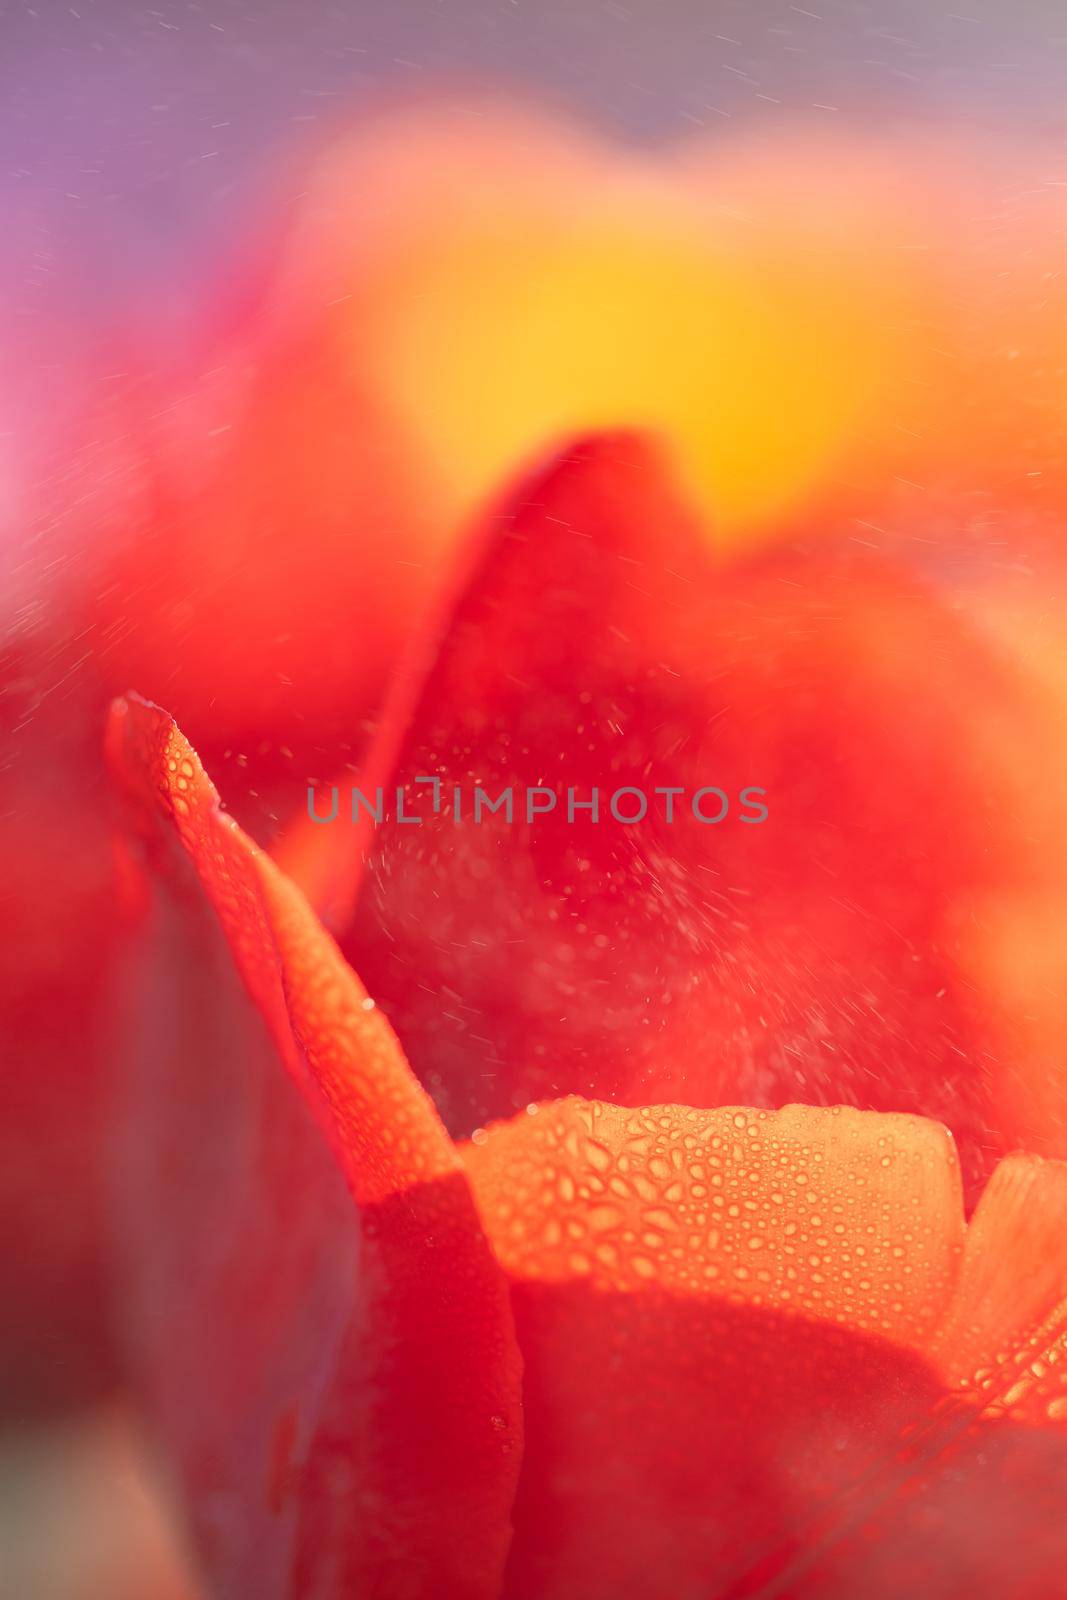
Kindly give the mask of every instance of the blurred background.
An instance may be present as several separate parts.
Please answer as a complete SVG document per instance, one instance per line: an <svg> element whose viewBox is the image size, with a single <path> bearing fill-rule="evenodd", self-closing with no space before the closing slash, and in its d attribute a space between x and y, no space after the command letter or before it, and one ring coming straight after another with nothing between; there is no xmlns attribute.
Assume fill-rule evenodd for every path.
<svg viewBox="0 0 1067 1600"><path fill-rule="evenodd" d="M632 314L657 298L641 251L563 413L555 398L572 375L569 342L546 383L508 343L513 305L495 296L530 239L581 226L607 190L605 236L628 241L635 196L668 214L667 299L690 279L672 263L692 224L674 175L657 188L678 147L699 151L692 168L750 149L711 206L725 233L754 205L762 244L740 231L731 250L772 248L779 215L845 252L847 283L865 283L907 328L925 327L899 391L929 389L933 319L967 348L971 330L1002 314L996 288L966 293L913 269L947 218L1020 299L991 343L982 392L991 405L1008 359L1060 394L1064 362L1040 354L1064 329L1056 290L1067 166L1067 15L1058 1L960 0L960 10L926 0L381 0L225 0L137 5L118 0L0 4L0 611L5 657L1 886L18 949L9 953L14 1037L5 1055L0 1294L0 1595L3 1600L176 1600L199 1592L188 1552L124 1407L100 1261L93 1126L108 1068L106 831L95 762L101 705L130 680L179 711L198 746L245 775L232 803L263 838L278 830L295 778L328 777L332 751L357 754L388 668L433 577L438 553L495 482L558 428L619 421L603 398L619 388L609 350ZM788 381L814 418L794 464L798 501L826 433L852 426L869 473L870 417L846 418L832 376L837 354L815 321L815 343L786 380L764 363L751 381L769 415ZM505 224L505 253L469 302L439 269L451 239L494 237L519 173L531 204ZM728 474L714 458L723 527L747 538L784 509L761 498L767 474L733 453ZM1022 423L1008 474L1015 494L1059 455L1058 398L1045 431ZM597 254L566 263L546 324L562 306L595 321ZM893 365L896 336L874 342L840 393L872 393ZM320 575L287 565L314 494L322 493ZM430 264L378 344L379 306L411 259ZM262 557L267 577L249 592L245 631L234 637L227 585ZM355 654L322 658L329 620L352 613L366 631ZM367 557L339 584L331 539L348 541L357 502ZM649 420L678 423L701 492L702 444L665 397ZM872 194L886 206L893 253L873 264L862 254L886 221L863 213ZM519 375L512 413L497 381L474 393L478 372ZM259 484L296 435L292 476ZM751 349L741 330L732 368L744 393ZM831 271L811 301L843 315ZM772 290L754 317L796 317ZM894 388L894 428L922 432ZM338 357L349 337L374 346L366 361ZM387 540L400 551L387 570L373 554ZM442 190L422 172L440 154ZM68 797L85 802L73 837ZM1028 228L1055 245L1034 255ZM352 416L364 418L353 465ZM633 394L650 388L638 363ZM1049 506L1030 498L1035 526Z"/></svg>
<svg viewBox="0 0 1067 1600"><path fill-rule="evenodd" d="M77 6L3 4L0 64L5 238L0 284L8 337L44 344L61 370L74 345L98 337L101 320L116 316L155 347L179 346L201 313L203 295L267 209L296 202L296 193L277 195L274 173L298 151L312 149L386 96L428 96L446 85L526 96L564 115L580 115L627 141L655 144L701 128L728 138L739 122L833 131L841 125L906 126L914 120L1063 136L1067 22L1055 0L975 0L957 10L921 0L797 5L784 0L651 0L476 4L463 0L396 0L390 4L319 3L140 5L88 0Z"/></svg>

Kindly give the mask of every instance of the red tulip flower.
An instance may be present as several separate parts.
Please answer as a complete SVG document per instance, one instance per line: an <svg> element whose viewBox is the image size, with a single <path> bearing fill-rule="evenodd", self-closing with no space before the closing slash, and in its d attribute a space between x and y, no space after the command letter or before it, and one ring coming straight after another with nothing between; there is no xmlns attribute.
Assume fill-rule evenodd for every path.
<svg viewBox="0 0 1067 1600"><path fill-rule="evenodd" d="M574 448L491 515L440 615L399 676L376 747L358 774L342 774L271 859L226 814L194 751L167 715L134 696L115 704L108 741L127 821L126 882L148 923L138 943L146 966L131 989L126 1137L116 1158L127 1340L157 1429L177 1465L214 1592L236 1596L642 1600L647 1597L1055 1596L1063 1587L1067 1477L1067 1165L1059 1033L1017 1015L1018 979L1005 930L1038 923L1064 889L1061 776L1046 754L1056 709L1027 673L924 580L869 548L811 543L800 523L771 550L722 562L674 496L654 451L611 436ZM602 793L676 791L676 808L624 821L566 805ZM540 795L536 816L464 810L473 789ZM765 816L745 822L735 797L758 789ZM714 789L728 799L721 819L691 802ZM143 895L141 859L166 893ZM345 777L372 803L351 808Z"/></svg>
<svg viewBox="0 0 1067 1600"><path fill-rule="evenodd" d="M337 931L455 1134L560 1091L706 1104L799 1095L945 1116L958 1136L969 1193L1012 1144L1060 1153L1063 1038L1058 708L1063 705L1061 607L1048 601L1062 571L1062 186L1034 181L1035 152L904 140L697 136L666 151L624 153L583 129L466 94L458 102L393 108L277 184L257 261L243 248L185 351L161 373L141 344L111 331L95 362L66 328L53 330L56 361L13 364L5 400L22 440L6 596L4 724L19 742L0 779L8 939L0 1158L0 1298L18 1308L0 1335L4 1405L52 1404L112 1384L105 1219L118 951L97 732L105 704L132 682L179 717L240 818L262 839L287 828L283 859ZM447 783L463 782L468 745L488 782L645 780L776 789L774 828L651 819L632 835L547 816L524 862L497 849L497 825L415 852L402 826L382 828L358 896L363 842L292 821L307 776L343 786L362 773L380 696L457 530L533 455L586 430L637 426L663 438L700 525L629 481L609 519L624 559L577 571L553 518L524 517L541 557L499 563L510 589L470 591L469 640L453 639L425 691L409 670L370 762L383 783L439 754ZM509 751L483 738L487 716L525 730ZM542 725L521 691L527 673L544 688ZM539 656L530 593L550 599ZM631 737L604 745L620 716Z"/></svg>

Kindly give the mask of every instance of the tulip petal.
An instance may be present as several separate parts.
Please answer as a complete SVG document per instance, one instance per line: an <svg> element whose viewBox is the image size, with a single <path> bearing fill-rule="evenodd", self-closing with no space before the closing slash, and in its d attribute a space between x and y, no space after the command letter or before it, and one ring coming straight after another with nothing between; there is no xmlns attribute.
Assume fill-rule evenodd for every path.
<svg viewBox="0 0 1067 1600"><path fill-rule="evenodd" d="M924 143L922 185L908 170L899 143L826 141L794 126L789 138L689 139L636 160L576 126L491 97L474 104L466 92L458 102L440 101L378 117L358 139L337 145L313 175L294 261L324 302L343 296L351 362L381 385L410 434L412 460L432 460L441 481L437 501L451 511L477 503L531 448L580 428L645 425L673 438L695 489L716 514L718 539L774 537L793 507L900 457L928 459L914 436L930 405L930 379L943 362L940 344L927 336L936 303L932 217L946 202L929 180L937 159ZM370 201L353 212L352 194Z"/></svg>
<svg viewBox="0 0 1067 1600"><path fill-rule="evenodd" d="M100 398L75 457L83 476L69 491L78 539L89 557L67 626L74 637L87 636L102 683L114 694L133 681L167 702L217 759L235 746L256 780L287 786L294 771L316 770L322 751L361 746L364 720L377 706L392 661L422 600L437 553L429 535L431 492L371 388L349 372L338 308L286 290L277 253L267 252L265 288L247 316L223 323L177 379L165 384L146 372L100 383Z"/></svg>
<svg viewBox="0 0 1067 1600"><path fill-rule="evenodd" d="M968 1226L955 1292L928 1350L948 1388L938 1405L907 1432L896 1486L881 1496L838 1509L835 1523L793 1568L784 1587L759 1593L808 1593L798 1582L801 1573L814 1594L861 1594L891 1599L902 1594L1012 1596L1014 1600L1042 1600L1061 1591L1067 1551L1063 1514L1067 1488L1067 1165L1017 1153L999 1163Z"/></svg>
<svg viewBox="0 0 1067 1600"><path fill-rule="evenodd" d="M486 1228L514 1284L516 1322L526 1364L527 1444L506 1593L511 1597L722 1595L760 1558L786 1559L814 1513L858 1478L888 1469L908 1419L933 1404L938 1388L933 1372L916 1354L951 1292L962 1227L958 1167L945 1131L918 1119L792 1107L780 1113L654 1107L636 1111L569 1099L492 1129L463 1153Z"/></svg>
<svg viewBox="0 0 1067 1600"><path fill-rule="evenodd" d="M653 445L614 435L582 442L521 487L488 527L441 644L419 681L401 680L365 789L390 768L417 826L396 820L394 790L385 779L386 819L374 836L347 954L394 1023L410 1059L455 1133L571 1088L628 1103L773 1104L791 1097L934 1115L954 1129L971 1187L1004 1145L999 1084L1015 1072L999 997L975 984L959 950L974 922L1025 882L1041 883L1059 846L1037 801L1045 723L998 657L934 596L868 550L788 547L716 566ZM364 847L343 811L338 824L313 830L351 857ZM476 784L493 800L512 790L516 817L470 813ZM554 810L527 822L523 798L537 785L554 795ZM610 811L616 792L623 814L648 813L631 826ZM441 807L433 813L426 781L441 780ZM599 820L581 808L599 788ZM335 890L347 870L334 856Z"/></svg>
<svg viewBox="0 0 1067 1600"><path fill-rule="evenodd" d="M699 1110L674 1106L631 1109L573 1098L536 1108L461 1147L476 1199L498 1256L512 1281L585 1281L599 1291L639 1291L650 1282L671 1293L714 1296L815 1317L924 1348L953 1289L963 1232L959 1169L953 1142L945 1129L922 1118L795 1105L773 1112L733 1107Z"/></svg>
<svg viewBox="0 0 1067 1600"><path fill-rule="evenodd" d="M1040 1597L1067 1553L1067 1536L1047 1505L1067 1484L1067 1454L1057 1433L985 1418L976 1396L945 1385L936 1352L968 1287L1011 1278L994 1218L1014 1210L997 1188L1022 1190L1009 1165L964 1244L960 1181L951 1139L923 1119L800 1106L774 1112L657 1107L631 1110L574 1099L542 1106L483 1133L462 1152L485 1225L510 1278L524 1363L527 1445L505 1590L508 1600L572 1600L592 1594L639 1600L661 1595L835 1597L916 1593L948 1600L970 1593ZM1026 1256L1049 1252L1063 1273L1067 1252L1039 1218ZM1005 1300L999 1335L1013 1327Z"/></svg>
<svg viewBox="0 0 1067 1600"><path fill-rule="evenodd" d="M988 1409L1021 1422L1067 1422L1067 1164L1018 1153L1000 1163L983 1194L969 1227L960 1275L953 1302L934 1346L949 1383L972 1391Z"/></svg>
<svg viewBox="0 0 1067 1600"><path fill-rule="evenodd" d="M264 1122L266 1161L247 1175L254 1193L236 1195L249 1236L230 1236L225 1214L205 1217L193 1183L176 1183L161 1248L174 1261L212 1254L211 1225L226 1239L218 1282L228 1299L188 1306L181 1282L164 1284L194 1353L156 1341L148 1358L182 1373L190 1413L183 1463L204 1529L237 1496L239 1534L207 1539L208 1549L222 1550L226 1592L297 1595L491 1596L498 1590L520 1450L519 1363L504 1280L488 1249L456 1153L385 1023L297 891L219 808L218 798L189 746L167 716L132 698L115 706L110 732L112 757L125 788L170 824L216 911L237 967L300 1094L276 1077L295 1106L303 1097L321 1136L282 1123L272 1084L265 1113L252 1092L234 1109L224 1097L241 1089L224 1049L204 1063L190 1050L172 1110L179 1118L202 1073L220 1074L214 1125L204 1126L199 1180L227 1195L227 1162L242 1167L241 1145ZM283 1507L296 1527L283 1561L272 1541ZM234 1024L228 1049L258 1055L244 1016ZM345 1217L326 1169L339 1170L358 1208ZM220 1436L217 1419L196 1415L217 1393L231 1413ZM340 1288L321 1251L342 1241ZM217 1022L209 998L203 1019L210 1054ZM213 1343L219 1335L235 1367L222 1371ZM279 1406L279 1363L290 1386L289 1405ZM237 1149L214 1146L220 1124ZM236 1338L227 1317L241 1319Z"/></svg>

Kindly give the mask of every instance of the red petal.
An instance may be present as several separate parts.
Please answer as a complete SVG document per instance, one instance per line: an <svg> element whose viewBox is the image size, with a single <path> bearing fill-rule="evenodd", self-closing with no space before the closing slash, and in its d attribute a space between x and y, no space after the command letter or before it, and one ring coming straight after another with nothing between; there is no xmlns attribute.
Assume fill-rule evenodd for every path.
<svg viewBox="0 0 1067 1600"><path fill-rule="evenodd" d="M120 945L110 868L106 783L100 770L99 706L69 653L25 641L0 653L0 729L13 755L0 765L0 860L4 927L0 964L0 1393L0 1410L10 1417L83 1404L114 1387L118 1375L110 1325L101 1194L110 1056L113 1048L104 1005Z"/></svg>
<svg viewBox="0 0 1067 1600"><path fill-rule="evenodd" d="M158 1235L142 1243L143 1292L134 1301L158 1325L140 1330L140 1353L181 1454L217 1579L230 1592L249 1594L436 1594L470 1597L495 1594L508 1539L508 1514L520 1457L519 1365L504 1282L483 1238L457 1155L386 1026L299 894L224 813L191 748L163 712L132 699L115 707L110 739L117 770L138 799L153 801L176 833L216 911L242 977L359 1207L345 1206L333 1164L283 1075L264 1062L246 1017L212 992L218 976L194 964L181 1003L195 1013L166 1012L151 1022L171 1091L155 1114L177 1120L186 1140L159 1148L159 1127L136 1129L141 1186L132 1201L159 1211Z"/></svg>
<svg viewBox="0 0 1067 1600"><path fill-rule="evenodd" d="M93 558L69 627L93 649L102 679L114 694L132 680L163 699L218 753L235 744L259 778L287 779L318 768L323 749L335 754L363 743L362 720L374 709L434 566L427 483L411 466L409 449L362 378L353 376L343 310L281 284L283 261L273 259L270 288L250 318L212 338L168 389L150 376L101 385L100 413L91 417L92 442L72 455L88 464L79 495L87 525L80 530Z"/></svg>
<svg viewBox="0 0 1067 1600"><path fill-rule="evenodd" d="M420 828L387 822L375 836L350 953L451 1125L458 1131L560 1090L581 1089L633 1104L655 1099L774 1104L789 1096L938 1115L960 1136L968 1169L978 1170L1001 1141L996 1094L1007 1020L956 957L962 930L1015 882L1047 872L1053 842L1034 809L1044 724L989 651L933 597L866 551L786 549L716 569L649 445L607 437L578 447L523 488L497 520L411 713L404 684L382 737ZM453 822L451 785L489 792L542 784L559 792L557 810L529 826L484 816L478 827ZM719 786L731 807L720 826L697 823L683 797L671 826L653 788ZM607 816L609 795L627 785L650 796L648 819L628 828ZM584 797L601 788L602 822L564 816L566 788ZM740 820L742 789L765 788L769 820L755 827ZM443 777L444 813L430 816L424 774ZM344 819L320 835L345 838Z"/></svg>

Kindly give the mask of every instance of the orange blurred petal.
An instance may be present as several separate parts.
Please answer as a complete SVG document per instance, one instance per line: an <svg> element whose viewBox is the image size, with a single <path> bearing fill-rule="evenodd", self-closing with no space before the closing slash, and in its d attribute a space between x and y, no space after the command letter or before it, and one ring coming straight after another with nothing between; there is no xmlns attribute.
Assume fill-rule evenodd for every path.
<svg viewBox="0 0 1067 1600"><path fill-rule="evenodd" d="M716 539L780 536L783 522L868 466L897 459L927 398L935 345L928 328L938 293L929 253L931 199L919 171L901 180L899 148L846 149L830 141L692 141L644 158L601 141L586 130L502 105L462 102L384 115L324 159L312 179L290 255L291 281L328 299L345 296L349 361L381 391L408 430L415 459L432 469L446 513L466 516L531 454L582 430L641 426L665 435Z"/></svg>

